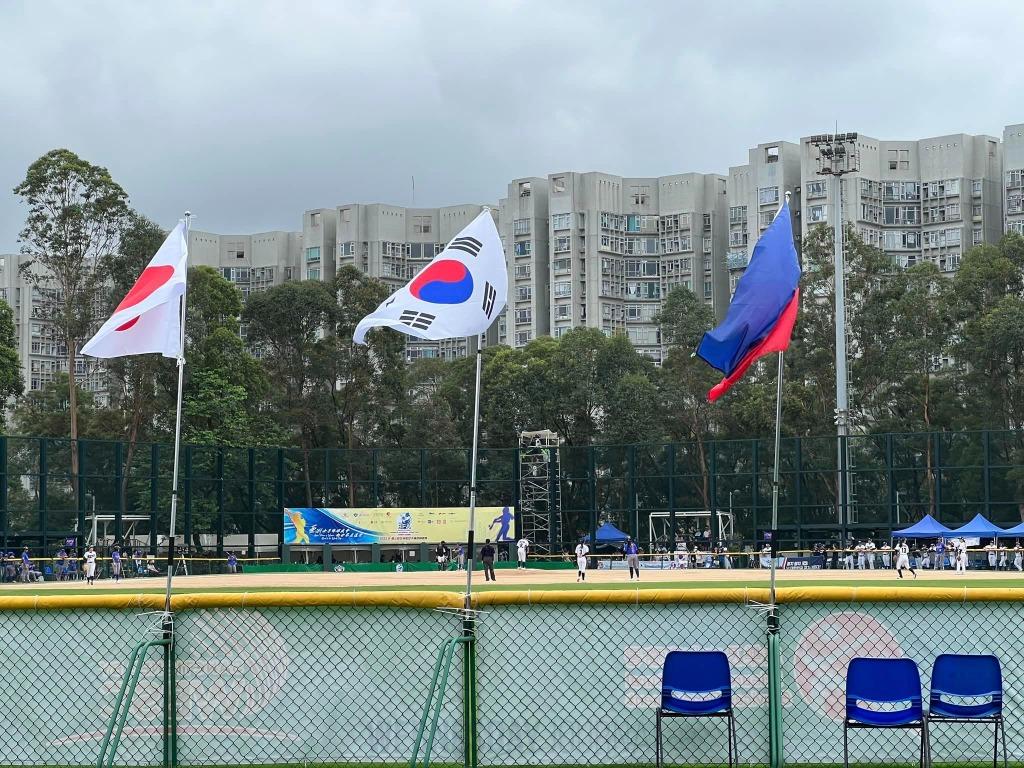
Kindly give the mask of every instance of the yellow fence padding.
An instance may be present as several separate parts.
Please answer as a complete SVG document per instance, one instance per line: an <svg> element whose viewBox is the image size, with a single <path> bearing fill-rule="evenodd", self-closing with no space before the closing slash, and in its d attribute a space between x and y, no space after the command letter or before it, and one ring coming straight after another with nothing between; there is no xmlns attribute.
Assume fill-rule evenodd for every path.
<svg viewBox="0 0 1024 768"><path fill-rule="evenodd" d="M176 594L172 598L172 611L182 611L221 608L384 607L403 609L457 609L463 606L464 594L448 591L345 591L229 592ZM713 588L709 589L655 589L529 590L487 591L474 594L473 605L479 608L509 605L555 605L747 603L768 603L769 591L763 588ZM809 586L777 588L776 598L779 604L796 603L933 602L1024 602L1024 588L916 587L887 587ZM15 595L0 597L0 611L33 610L91 610L158 611L164 608L164 597L160 593L68 595L55 594L49 595Z"/></svg>

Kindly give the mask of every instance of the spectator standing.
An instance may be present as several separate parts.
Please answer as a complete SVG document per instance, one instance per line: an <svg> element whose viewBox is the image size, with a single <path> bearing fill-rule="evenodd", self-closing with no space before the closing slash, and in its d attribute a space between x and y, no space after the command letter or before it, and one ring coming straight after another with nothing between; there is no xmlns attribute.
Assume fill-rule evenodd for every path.
<svg viewBox="0 0 1024 768"><path fill-rule="evenodd" d="M485 575L485 581L491 582L496 580L493 567L495 555L495 549L488 537L480 552Z"/></svg>

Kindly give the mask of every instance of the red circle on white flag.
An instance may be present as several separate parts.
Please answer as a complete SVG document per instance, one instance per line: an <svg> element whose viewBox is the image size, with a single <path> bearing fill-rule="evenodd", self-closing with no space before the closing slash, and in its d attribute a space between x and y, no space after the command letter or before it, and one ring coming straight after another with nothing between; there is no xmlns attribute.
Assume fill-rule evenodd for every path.
<svg viewBox="0 0 1024 768"><path fill-rule="evenodd" d="M170 265L161 265L159 266L150 266L145 269L131 289L116 308L115 313L124 309L129 308L143 301L170 280L174 273L174 267Z"/></svg>

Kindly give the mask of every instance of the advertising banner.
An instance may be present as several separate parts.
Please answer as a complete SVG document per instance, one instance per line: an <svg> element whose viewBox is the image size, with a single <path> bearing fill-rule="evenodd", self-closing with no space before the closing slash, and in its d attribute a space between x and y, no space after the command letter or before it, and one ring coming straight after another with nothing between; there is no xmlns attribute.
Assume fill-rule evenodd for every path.
<svg viewBox="0 0 1024 768"><path fill-rule="evenodd" d="M825 559L823 555L814 555L810 556L800 556L784 557L783 569L805 570L816 569L823 569Z"/></svg>
<svg viewBox="0 0 1024 768"><path fill-rule="evenodd" d="M469 507L444 507L422 508L396 507L392 508L285 508L284 513L284 543L289 545L346 544L410 544L465 541L468 528ZM514 541L514 512L507 507L478 507L476 511L477 540L489 538L494 542Z"/></svg>

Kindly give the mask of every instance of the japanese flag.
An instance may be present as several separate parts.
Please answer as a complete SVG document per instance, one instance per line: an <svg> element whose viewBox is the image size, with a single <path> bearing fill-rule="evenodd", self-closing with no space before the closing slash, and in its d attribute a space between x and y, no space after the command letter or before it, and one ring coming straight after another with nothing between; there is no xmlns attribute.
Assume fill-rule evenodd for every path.
<svg viewBox="0 0 1024 768"><path fill-rule="evenodd" d="M185 291L187 271L187 245L185 224L182 220L172 231L126 296L122 300L112 315L81 350L83 354L99 358L110 358L149 353L159 353L166 357L177 358L181 355L181 315L180 300Z"/></svg>
<svg viewBox="0 0 1024 768"><path fill-rule="evenodd" d="M505 307L507 299L507 270L501 242L490 211L485 209L453 239L444 249L405 286L394 293L372 313L361 320L352 336L356 343L364 344L366 332L373 327L389 327L415 337L432 340L470 336L485 332Z"/></svg>

